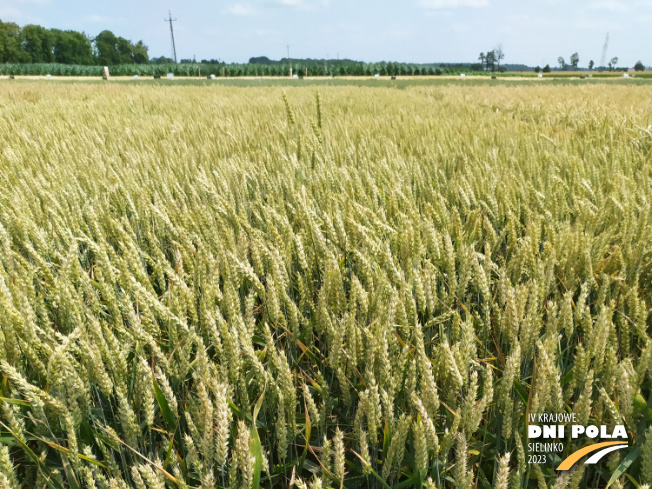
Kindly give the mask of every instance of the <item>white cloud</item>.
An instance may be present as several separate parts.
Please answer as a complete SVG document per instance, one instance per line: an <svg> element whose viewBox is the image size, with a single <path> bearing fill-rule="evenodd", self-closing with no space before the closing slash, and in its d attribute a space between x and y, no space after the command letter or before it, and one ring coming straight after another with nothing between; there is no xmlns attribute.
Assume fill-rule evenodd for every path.
<svg viewBox="0 0 652 489"><path fill-rule="evenodd" d="M9 5L5 5L4 2L0 2L0 19L4 22L14 22L22 25L31 23L40 24L44 23L43 19L34 16L16 8L15 6Z"/></svg>
<svg viewBox="0 0 652 489"><path fill-rule="evenodd" d="M604 0L596 2L589 5L590 10L604 10L612 12L629 12L629 7L623 3L617 0Z"/></svg>
<svg viewBox="0 0 652 489"><path fill-rule="evenodd" d="M250 16L255 14L256 10L249 5L238 3L231 6L228 10L228 12L233 15L240 16Z"/></svg>
<svg viewBox="0 0 652 489"><path fill-rule="evenodd" d="M7 22L16 22L21 24L32 23L42 23L42 19L41 19L25 12L32 10L28 6L43 6L49 4L51 0L0 0L0 20ZM24 5L25 10L22 9Z"/></svg>
<svg viewBox="0 0 652 489"><path fill-rule="evenodd" d="M419 7L430 10L440 10L464 8L477 8L489 6L489 0L419 0Z"/></svg>

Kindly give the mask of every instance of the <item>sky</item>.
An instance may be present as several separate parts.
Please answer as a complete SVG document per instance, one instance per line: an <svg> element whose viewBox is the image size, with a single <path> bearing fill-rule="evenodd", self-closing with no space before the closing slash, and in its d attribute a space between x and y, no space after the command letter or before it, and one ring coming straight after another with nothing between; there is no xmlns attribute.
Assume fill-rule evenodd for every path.
<svg viewBox="0 0 652 489"><path fill-rule="evenodd" d="M560 55L569 61L571 54L579 52L580 66L586 66L591 59L599 64L606 35L611 34L607 58L619 57L618 66L633 66L638 60L652 66L652 0L269 0L103 0L0 0L0 20L16 22L20 25L35 23L47 27L82 31L93 36L106 29L133 41L142 40L149 48L150 56L171 56L169 24L164 23L170 9L173 17L178 58L219 59L228 62L245 62L252 56L266 56L272 59L280 59L290 53L291 58L347 58L364 61L443 62L475 62L480 54L501 45L505 54L504 62L555 66Z"/></svg>

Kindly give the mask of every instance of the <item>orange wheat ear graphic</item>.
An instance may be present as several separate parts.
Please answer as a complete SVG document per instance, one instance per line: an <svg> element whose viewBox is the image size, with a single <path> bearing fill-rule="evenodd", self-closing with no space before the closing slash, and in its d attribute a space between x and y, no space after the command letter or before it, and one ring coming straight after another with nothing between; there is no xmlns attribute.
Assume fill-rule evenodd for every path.
<svg viewBox="0 0 652 489"><path fill-rule="evenodd" d="M575 452L568 457L558 466L556 470L561 471L565 471L571 469L573 465L583 457L593 452L599 451L588 459L584 464L595 464L603 457L612 451L628 447L628 444L623 442L604 442L587 446Z"/></svg>

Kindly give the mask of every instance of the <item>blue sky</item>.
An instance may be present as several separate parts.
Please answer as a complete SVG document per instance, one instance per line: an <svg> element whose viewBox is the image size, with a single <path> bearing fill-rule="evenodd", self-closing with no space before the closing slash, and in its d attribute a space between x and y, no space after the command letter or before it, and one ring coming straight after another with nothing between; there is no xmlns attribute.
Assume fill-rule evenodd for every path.
<svg viewBox="0 0 652 489"><path fill-rule="evenodd" d="M149 47L150 56L170 55L169 27L164 23L169 8L178 20L175 25L178 58L218 58L228 62L246 62L251 56L267 56L275 60L286 56L289 43L291 57L345 57L367 61L391 60L413 62L467 62L476 60L481 51L487 51L501 44L505 53L505 62L535 65L556 64L558 55L568 60L574 51L580 54L580 66L585 66L591 58L599 63L606 34L611 33L608 57L619 56L619 66L632 66L639 59L652 66L652 0L341 0L120 0L0 0L0 19L21 24L36 23L49 27L80 30L94 36L105 28L134 41L142 39Z"/></svg>

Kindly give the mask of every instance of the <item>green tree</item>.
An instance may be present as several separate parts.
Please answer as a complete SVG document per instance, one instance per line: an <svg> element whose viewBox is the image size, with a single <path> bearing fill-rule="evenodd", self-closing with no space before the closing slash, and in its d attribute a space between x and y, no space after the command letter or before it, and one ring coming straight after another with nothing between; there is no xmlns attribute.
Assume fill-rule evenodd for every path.
<svg viewBox="0 0 652 489"><path fill-rule="evenodd" d="M637 62L634 67L635 71L645 71L645 67L643 63L639 60Z"/></svg>
<svg viewBox="0 0 652 489"><path fill-rule="evenodd" d="M82 33L74 31L63 31L54 29L50 31L54 39L53 44L54 61L58 63L67 64L92 65L94 62L91 43L89 39Z"/></svg>
<svg viewBox="0 0 652 489"><path fill-rule="evenodd" d="M589 67L589 70L593 70L593 68L595 64L593 60L590 60L588 67Z"/></svg>
<svg viewBox="0 0 652 489"><path fill-rule="evenodd" d="M550 73L551 71L551 69L548 63L542 70L543 73Z"/></svg>
<svg viewBox="0 0 652 489"><path fill-rule="evenodd" d="M149 61L153 64L170 64L174 63L174 60L170 58L162 56L150 59L152 60Z"/></svg>
<svg viewBox="0 0 652 489"><path fill-rule="evenodd" d="M258 57L251 57L248 62L250 64L257 64L268 65L277 64L280 62L271 60L266 56L262 56Z"/></svg>
<svg viewBox="0 0 652 489"><path fill-rule="evenodd" d="M484 52L481 52L478 58L478 59L481 63L483 67L483 71L484 70L486 66L485 62L486 60L486 56Z"/></svg>
<svg viewBox="0 0 652 489"><path fill-rule="evenodd" d="M30 62L35 63L49 63L54 61L54 37L48 29L38 25L27 25L22 28L21 36L24 51L29 55Z"/></svg>
<svg viewBox="0 0 652 489"><path fill-rule="evenodd" d="M562 70L564 69L566 64L564 58L560 56L559 58L558 56L558 61L557 59L559 65Z"/></svg>
<svg viewBox="0 0 652 489"><path fill-rule="evenodd" d="M21 30L17 24L9 22L4 23L0 20L0 62L7 63L24 63L30 61L29 56L22 47Z"/></svg>
<svg viewBox="0 0 652 489"><path fill-rule="evenodd" d="M108 30L104 30L97 35L94 40L98 63L102 65L115 65L120 64L120 53L118 50L118 39L114 33Z"/></svg>
<svg viewBox="0 0 652 489"><path fill-rule="evenodd" d="M132 45L130 41L122 37L118 37L116 46L118 53L119 64L134 64Z"/></svg>
<svg viewBox="0 0 652 489"><path fill-rule="evenodd" d="M492 50L486 54L486 61L487 69L490 69L492 73L493 72L495 71L496 57L496 52Z"/></svg>
<svg viewBox="0 0 652 489"><path fill-rule="evenodd" d="M140 40L134 45L130 40L117 36L112 32L108 30L104 30L94 38L97 61L101 65L136 64L149 64L148 49Z"/></svg>
<svg viewBox="0 0 652 489"><path fill-rule="evenodd" d="M140 40L134 45L132 45L132 54L134 63L139 64L149 64L148 47Z"/></svg>
<svg viewBox="0 0 652 489"><path fill-rule="evenodd" d="M573 70L577 70L579 64L580 58L579 59L579 55L576 51L576 53L573 53L570 58L570 63L573 68Z"/></svg>
<svg viewBox="0 0 652 489"><path fill-rule="evenodd" d="M502 71L500 69L500 63L504 58L505 57L502 46L500 43L494 50L494 54L498 68L498 71Z"/></svg>
<svg viewBox="0 0 652 489"><path fill-rule="evenodd" d="M618 62L618 57L614 57L610 60L609 64L609 68L611 72L616 66Z"/></svg>

